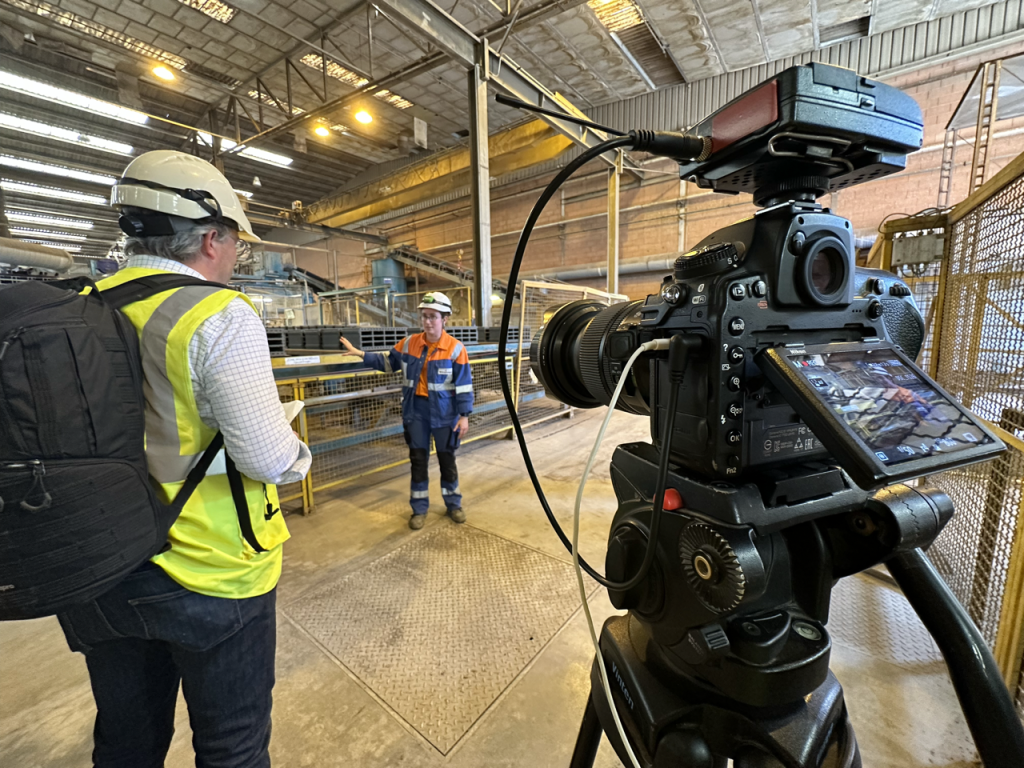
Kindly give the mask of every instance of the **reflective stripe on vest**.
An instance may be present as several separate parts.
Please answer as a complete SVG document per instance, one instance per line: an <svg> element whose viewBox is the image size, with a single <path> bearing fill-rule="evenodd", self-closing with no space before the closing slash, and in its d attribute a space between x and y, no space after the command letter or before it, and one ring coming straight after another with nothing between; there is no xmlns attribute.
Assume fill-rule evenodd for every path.
<svg viewBox="0 0 1024 768"><path fill-rule="evenodd" d="M211 441L216 432L200 419L192 382L188 356L190 342L199 326L238 297L253 305L243 294L221 288L189 287L164 292L126 306L121 310L135 326L141 341L144 380L147 462L165 503L175 496L190 466ZM289 536L280 508L276 489L243 476L243 490L255 538L267 551L258 554L243 539L227 475L207 475L199 485L168 534L171 547L152 559L176 581L192 591L211 596L238 599L262 595L274 588L280 575L283 543ZM162 270L127 268L98 283L101 290L150 274L162 274Z"/></svg>

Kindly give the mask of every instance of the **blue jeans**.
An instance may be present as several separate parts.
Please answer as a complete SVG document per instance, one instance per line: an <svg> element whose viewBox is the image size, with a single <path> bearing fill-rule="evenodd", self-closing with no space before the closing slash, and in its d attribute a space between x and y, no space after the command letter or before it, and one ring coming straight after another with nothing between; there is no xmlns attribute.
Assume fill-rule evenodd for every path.
<svg viewBox="0 0 1024 768"><path fill-rule="evenodd" d="M442 494L447 510L452 510L461 507L462 498L458 483L458 475L455 456L460 440L459 436L451 427L431 428L429 401L427 397L415 396L413 403L413 419L404 423L404 435L410 450L411 478L410 503L414 515L426 514L429 507L429 493L428 460L432 437L440 467Z"/></svg>
<svg viewBox="0 0 1024 768"><path fill-rule="evenodd" d="M180 586L155 565L147 562L106 594L58 616L71 650L84 653L97 709L94 731L93 761L96 768L162 768L171 741L178 688L181 683L187 705L198 768L268 768L276 637L276 589L259 597L236 600L199 595Z"/></svg>

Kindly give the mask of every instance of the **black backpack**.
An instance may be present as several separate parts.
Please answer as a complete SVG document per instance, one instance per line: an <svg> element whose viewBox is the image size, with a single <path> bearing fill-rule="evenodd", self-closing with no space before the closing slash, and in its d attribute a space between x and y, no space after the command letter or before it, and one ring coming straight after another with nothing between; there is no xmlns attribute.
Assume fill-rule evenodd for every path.
<svg viewBox="0 0 1024 768"><path fill-rule="evenodd" d="M169 530L224 441L219 432L170 506L160 503L149 480L144 450L144 412L143 379L137 330L118 308L170 289L192 285L219 285L181 274L162 274L140 278L101 292L86 278L48 282L27 282L0 289L0 620L28 619L54 614L97 597L166 546Z"/></svg>

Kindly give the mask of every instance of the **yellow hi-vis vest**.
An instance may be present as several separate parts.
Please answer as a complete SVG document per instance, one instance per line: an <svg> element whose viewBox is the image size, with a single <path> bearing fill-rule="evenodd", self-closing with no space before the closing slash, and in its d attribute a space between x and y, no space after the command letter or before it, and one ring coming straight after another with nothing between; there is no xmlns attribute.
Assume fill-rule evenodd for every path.
<svg viewBox="0 0 1024 768"><path fill-rule="evenodd" d="M135 326L140 337L145 399L146 456L150 474L164 503L172 501L190 470L217 433L201 421L192 384L188 356L190 342L199 326L240 296L252 305L246 296L218 287L191 286L162 292L150 298L127 305L121 310ZM289 538L275 487L242 476L249 514L256 540L266 552L258 552L244 541L227 474L207 475L199 484L169 532L170 549L151 558L173 579L191 591L210 596L239 599L265 594L276 586L281 572L283 542ZM143 276L166 273L156 269L126 268L96 284L101 291Z"/></svg>

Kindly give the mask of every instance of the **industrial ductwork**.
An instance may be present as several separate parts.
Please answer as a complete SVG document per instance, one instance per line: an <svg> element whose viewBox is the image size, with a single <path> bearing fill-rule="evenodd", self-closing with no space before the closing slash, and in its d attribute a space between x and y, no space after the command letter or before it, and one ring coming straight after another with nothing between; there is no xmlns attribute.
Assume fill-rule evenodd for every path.
<svg viewBox="0 0 1024 768"><path fill-rule="evenodd" d="M73 266L73 258L69 253L61 249L44 246L15 239L0 237L0 262L14 266L32 267L60 272L67 272Z"/></svg>

